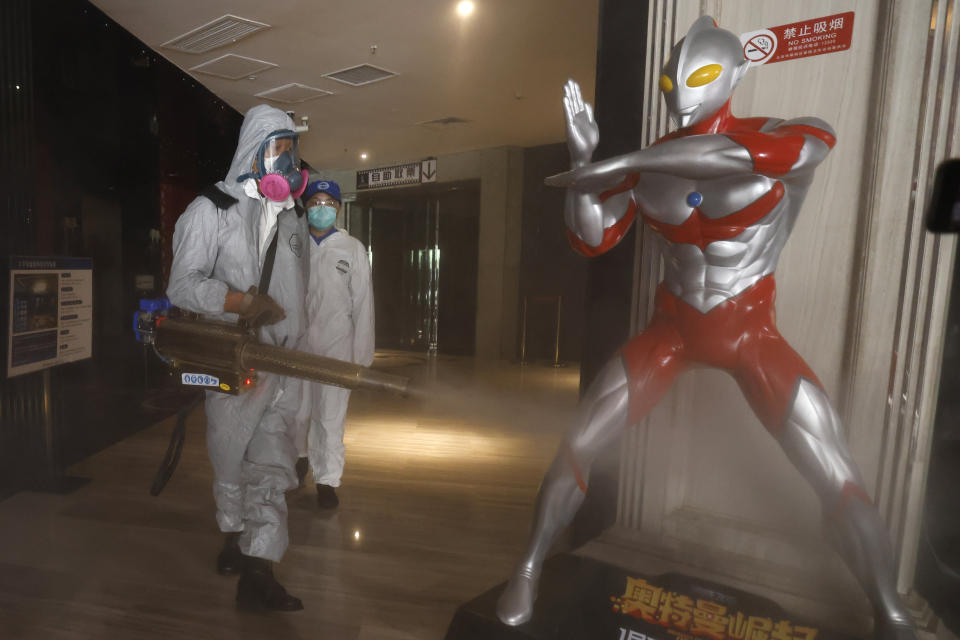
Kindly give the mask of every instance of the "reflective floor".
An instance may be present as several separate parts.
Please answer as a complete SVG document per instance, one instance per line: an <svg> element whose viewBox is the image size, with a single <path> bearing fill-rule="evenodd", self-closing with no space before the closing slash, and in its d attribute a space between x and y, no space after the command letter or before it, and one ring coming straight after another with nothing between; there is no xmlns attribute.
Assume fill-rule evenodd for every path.
<svg viewBox="0 0 960 640"><path fill-rule="evenodd" d="M22 492L0 502L0 638L249 638L441 639L456 607L506 578L523 547L536 490L577 402L578 369L478 363L470 359L441 358L434 367L422 356L385 352L375 366L424 379L430 396L417 401L381 397L363 392L353 393L345 438L347 457L338 510L319 512L312 487L288 494L291 547L276 572L282 583L305 603L304 612L249 615L234 607L235 579L216 575L213 562L223 540L213 520L212 477L205 451L202 409L192 414L180 467L160 497L150 497L148 489L166 446L174 420L166 420L118 443L70 469L71 474L90 477L92 482L68 495Z"/></svg>

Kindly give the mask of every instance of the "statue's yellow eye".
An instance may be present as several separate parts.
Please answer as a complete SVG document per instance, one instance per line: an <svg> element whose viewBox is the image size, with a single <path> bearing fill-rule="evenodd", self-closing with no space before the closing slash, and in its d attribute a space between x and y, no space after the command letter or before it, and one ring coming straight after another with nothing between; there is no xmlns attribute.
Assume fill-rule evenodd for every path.
<svg viewBox="0 0 960 640"><path fill-rule="evenodd" d="M668 93L673 90L673 83L667 75L664 74L660 76L659 82L659 86L660 90L664 93Z"/></svg>
<svg viewBox="0 0 960 640"><path fill-rule="evenodd" d="M719 76L723 69L721 65L717 64L710 64L696 69L687 79L685 84L689 87L697 87L706 85L713 81Z"/></svg>

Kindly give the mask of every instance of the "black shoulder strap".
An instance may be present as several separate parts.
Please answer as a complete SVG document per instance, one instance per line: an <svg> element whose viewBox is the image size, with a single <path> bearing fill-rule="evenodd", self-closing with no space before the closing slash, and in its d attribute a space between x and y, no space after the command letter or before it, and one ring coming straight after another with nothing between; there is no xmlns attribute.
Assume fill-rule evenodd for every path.
<svg viewBox="0 0 960 640"><path fill-rule="evenodd" d="M237 199L224 192L217 187L215 183L206 187L201 191L200 195L207 198L216 206L220 209L227 209L237 203Z"/></svg>
<svg viewBox="0 0 960 640"><path fill-rule="evenodd" d="M261 272L261 277L257 292L266 296L270 281L276 253L277 245L277 239L279 235L279 222L276 231L264 257L264 263ZM237 199L222 191L215 184L207 186L200 195L207 198L212 202L220 209L226 209L237 203Z"/></svg>
<svg viewBox="0 0 960 640"><path fill-rule="evenodd" d="M280 232L279 219L276 228L276 232L269 246L265 255L264 262L261 272L261 277L258 289L258 293L266 295L268 290L275 258L277 247L277 243Z"/></svg>

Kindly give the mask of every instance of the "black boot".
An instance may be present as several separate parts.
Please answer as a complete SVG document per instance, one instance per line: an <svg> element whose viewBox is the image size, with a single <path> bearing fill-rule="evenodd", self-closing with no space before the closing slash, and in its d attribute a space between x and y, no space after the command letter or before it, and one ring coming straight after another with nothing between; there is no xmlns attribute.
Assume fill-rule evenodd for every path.
<svg viewBox="0 0 960 640"><path fill-rule="evenodd" d="M336 508L339 504L339 500L336 494L334 487L322 484L316 484L318 504L320 508L329 509Z"/></svg>
<svg viewBox="0 0 960 640"><path fill-rule="evenodd" d="M231 532L226 534L224 545L217 558L217 570L222 576L234 575L240 572L243 567L243 556L239 546L239 538L243 532Z"/></svg>
<svg viewBox="0 0 960 640"><path fill-rule="evenodd" d="M239 608L246 610L290 611L302 610L303 606L301 600L287 593L284 587L277 582L273 574L271 562L266 559L244 556L244 567L238 583L236 600Z"/></svg>
<svg viewBox="0 0 960 640"><path fill-rule="evenodd" d="M295 469L298 481L298 488L303 488L305 485L305 478L309 469L309 462L307 457L299 457L295 465Z"/></svg>

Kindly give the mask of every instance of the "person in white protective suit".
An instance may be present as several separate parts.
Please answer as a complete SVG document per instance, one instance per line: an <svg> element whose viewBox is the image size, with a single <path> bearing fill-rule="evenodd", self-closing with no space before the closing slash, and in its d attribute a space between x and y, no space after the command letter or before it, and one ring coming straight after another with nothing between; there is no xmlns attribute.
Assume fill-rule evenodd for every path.
<svg viewBox="0 0 960 640"><path fill-rule="evenodd" d="M340 185L331 181L320 180L309 183L303 195L312 240L309 244L310 264L306 303L308 326L299 348L314 354L369 366L374 358L374 311L369 259L363 244L335 225L341 204ZM350 393L349 389L304 381L305 390L298 420L299 427L297 442L300 458L296 465L301 485L309 465L316 486L318 503L321 508L334 508L340 503L335 490L340 485L344 464L344 424Z"/></svg>
<svg viewBox="0 0 960 640"><path fill-rule="evenodd" d="M226 178L211 187L191 203L177 221L173 241L174 254L167 295L174 305L216 320L247 323L265 344L293 347L298 343L305 327L304 302L306 290L309 236L305 218L295 211L293 199L304 190L308 174L300 169L293 121L282 111L261 104L248 110L240 130L238 146ZM303 608L300 600L288 594L273 576L272 563L281 560L288 544L287 510L283 491L296 485L294 437L302 387L299 380L260 371L256 387L238 396L206 391L207 449L213 468L217 523L226 536L224 547L217 559L217 570L224 575L241 573L236 594L239 607L289 611Z"/></svg>

